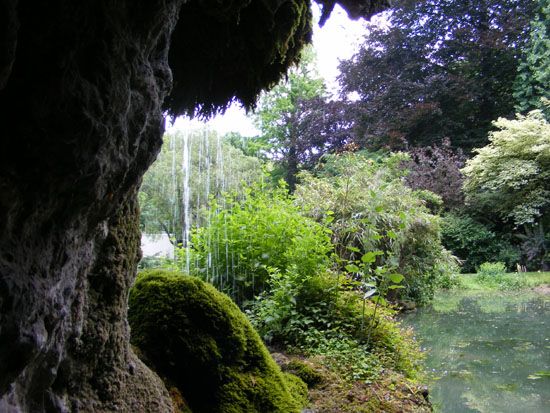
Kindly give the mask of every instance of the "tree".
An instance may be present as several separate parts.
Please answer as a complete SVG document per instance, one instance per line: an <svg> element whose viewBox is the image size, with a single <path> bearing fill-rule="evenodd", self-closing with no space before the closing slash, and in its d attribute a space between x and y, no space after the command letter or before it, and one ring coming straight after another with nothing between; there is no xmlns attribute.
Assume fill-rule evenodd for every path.
<svg viewBox="0 0 550 413"><path fill-rule="evenodd" d="M337 150L351 141L351 123L348 119L345 101L328 101L323 81L316 73L314 65L314 56L311 50L306 50L301 64L289 73L288 79L276 86L273 90L262 97L257 114L257 123L262 132L262 139L270 145L268 153L280 168L279 172L287 182L290 192L294 191L296 184L296 175L300 169L313 167L323 154Z"/></svg>
<svg viewBox="0 0 550 413"><path fill-rule="evenodd" d="M547 259L545 255L547 250L545 238L550 204L550 125L538 109L525 116L519 114L515 120L500 119L493 124L498 130L489 135L490 144L480 149L476 149L477 155L468 161L463 171L466 178L464 186L467 203L483 211L488 215L496 213L505 221L511 222L518 227L522 227L531 240L542 232L542 241L536 242L540 247L537 254L530 253L532 257L538 255L543 268ZM536 232L534 227L540 227Z"/></svg>
<svg viewBox="0 0 550 413"><path fill-rule="evenodd" d="M550 120L550 8L550 3L546 0L541 0L539 3L539 9L531 24L530 36L524 57L518 68L518 73L514 87L514 97L517 99L516 110L522 114L534 109L539 109L544 113L547 120Z"/></svg>
<svg viewBox="0 0 550 413"><path fill-rule="evenodd" d="M467 2L440 0L413 1L404 0L388 16L389 27L372 25L361 48L352 59L342 62L340 79L343 94L356 93L360 99L355 105L357 138L362 146L375 147L388 146L393 149L403 149L409 146L427 146L450 137L453 146L468 149L485 144L492 119L513 114L514 102L512 91L520 49L528 37L526 26L532 14L532 0L476 0Z"/></svg>
<svg viewBox="0 0 550 413"><path fill-rule="evenodd" d="M451 146L449 139L444 139L440 145L435 145L424 147L412 148L410 152L411 160L405 163L405 167L410 171L406 177L406 181L409 186L414 189L421 189L430 191L440 196L443 201L443 205L446 210L456 209L463 205L464 201L464 196L462 190L463 180L463 176L460 170L464 165L465 161L465 157L461 150L454 150Z"/></svg>

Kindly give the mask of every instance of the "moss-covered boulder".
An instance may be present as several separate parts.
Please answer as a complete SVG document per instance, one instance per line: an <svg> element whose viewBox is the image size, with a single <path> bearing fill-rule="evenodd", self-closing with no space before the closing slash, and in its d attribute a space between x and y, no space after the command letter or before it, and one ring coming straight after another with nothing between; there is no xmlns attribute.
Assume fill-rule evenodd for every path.
<svg viewBox="0 0 550 413"><path fill-rule="evenodd" d="M147 361L161 376L178 387L194 413L235 412L298 412L305 402L305 384L295 377L290 380L274 362L260 338L245 316L229 298L199 279L168 271L152 270L140 274L130 293L129 302L129 317L132 341L143 353Z"/></svg>

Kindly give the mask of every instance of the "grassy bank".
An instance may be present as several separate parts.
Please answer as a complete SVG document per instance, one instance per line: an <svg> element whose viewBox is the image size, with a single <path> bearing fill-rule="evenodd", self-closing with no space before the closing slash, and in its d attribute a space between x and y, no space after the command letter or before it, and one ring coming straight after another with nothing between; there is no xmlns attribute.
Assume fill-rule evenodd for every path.
<svg viewBox="0 0 550 413"><path fill-rule="evenodd" d="M484 276L477 274L462 274L457 277L457 284L456 288L463 290L481 291L492 290L507 290L530 289L546 285L550 285L550 272L528 272L524 273L512 273L498 274L490 276Z"/></svg>

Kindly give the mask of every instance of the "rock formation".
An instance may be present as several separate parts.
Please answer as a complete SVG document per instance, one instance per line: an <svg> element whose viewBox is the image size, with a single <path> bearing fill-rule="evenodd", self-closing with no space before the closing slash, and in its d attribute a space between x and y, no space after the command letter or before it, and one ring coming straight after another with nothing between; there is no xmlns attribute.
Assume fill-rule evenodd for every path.
<svg viewBox="0 0 550 413"><path fill-rule="evenodd" d="M305 0L228 1L192 0L111 1L99 0L33 2L26 0L0 0L0 412L80 411L172 411L169 395L158 377L144 366L130 350L126 314L128 289L133 280L139 255L139 235L136 193L141 177L160 149L165 114L191 113L206 116L223 108L233 98L250 107L260 90L275 83L298 57L301 46L311 38L309 3ZM350 10L371 10L387 1L344 1Z"/></svg>

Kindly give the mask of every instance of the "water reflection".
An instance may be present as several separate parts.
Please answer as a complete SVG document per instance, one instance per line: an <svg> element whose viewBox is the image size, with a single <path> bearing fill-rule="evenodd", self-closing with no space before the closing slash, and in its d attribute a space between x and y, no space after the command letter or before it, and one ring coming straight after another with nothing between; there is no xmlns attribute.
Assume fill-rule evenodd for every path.
<svg viewBox="0 0 550 413"><path fill-rule="evenodd" d="M417 337L428 352L426 363L433 376L430 388L431 399L437 411L454 413L469 412L505 413L510 412L550 413L550 379L548 375L550 368L550 296L531 294L497 294L485 295L454 292L439 295L431 306L405 316L403 322L415 329Z"/></svg>

